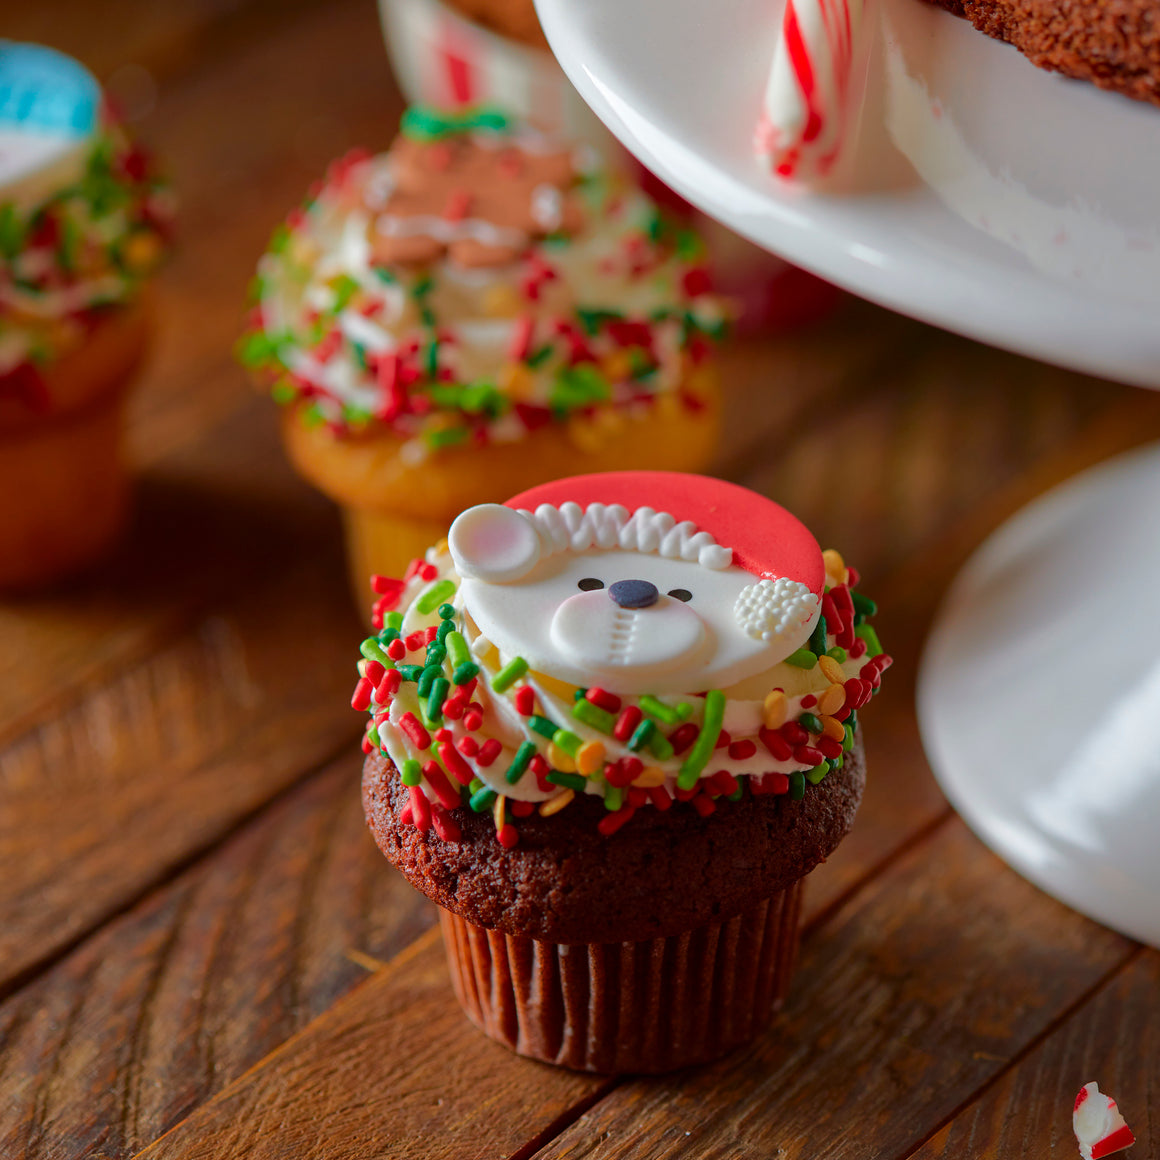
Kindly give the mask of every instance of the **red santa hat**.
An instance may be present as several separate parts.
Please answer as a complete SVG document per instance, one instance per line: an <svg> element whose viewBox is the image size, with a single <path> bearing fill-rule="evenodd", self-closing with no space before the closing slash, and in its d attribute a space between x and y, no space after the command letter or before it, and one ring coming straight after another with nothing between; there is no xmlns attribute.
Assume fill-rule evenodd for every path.
<svg viewBox="0 0 1160 1160"><path fill-rule="evenodd" d="M733 483L700 475L655 471L624 471L568 477L532 488L506 501L506 507L531 513L543 539L553 535L559 542L566 536L573 547L628 547L696 560L714 569L734 564L761 579L785 578L801 583L820 596L826 579L821 549L812 534L796 517L768 498Z"/></svg>

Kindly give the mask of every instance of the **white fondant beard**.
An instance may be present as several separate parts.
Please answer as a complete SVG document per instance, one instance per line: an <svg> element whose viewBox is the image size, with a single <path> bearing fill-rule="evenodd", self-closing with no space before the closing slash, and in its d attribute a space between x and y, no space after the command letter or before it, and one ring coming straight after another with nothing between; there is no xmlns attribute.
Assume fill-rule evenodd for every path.
<svg viewBox="0 0 1160 1160"><path fill-rule="evenodd" d="M796 632L765 641L748 636L733 614L738 595L756 579L742 568L708 569L694 562L632 551L594 549L561 553L542 559L519 580L498 583L464 578L460 590L464 605L482 634L492 641L505 657L522 656L533 670L579 685L599 684L615 693L676 693L724 687L772 667L808 639L814 617ZM649 581L660 591L656 604L640 609L621 609L608 594L613 582L630 579ZM586 591L578 586L582 579L600 580L605 587ZM681 589L693 594L687 603L666 593Z"/></svg>

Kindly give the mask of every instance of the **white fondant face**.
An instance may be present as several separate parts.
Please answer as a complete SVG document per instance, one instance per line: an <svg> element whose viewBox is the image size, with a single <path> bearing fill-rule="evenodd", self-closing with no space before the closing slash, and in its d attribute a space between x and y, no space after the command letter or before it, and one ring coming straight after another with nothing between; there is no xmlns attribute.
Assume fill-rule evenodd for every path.
<svg viewBox="0 0 1160 1160"><path fill-rule="evenodd" d="M773 666L806 640L814 618L788 634L765 640L749 635L735 617L734 608L741 591L755 583L755 576L737 567L711 570L695 562L622 549L563 551L538 560L523 576L503 582L467 577L460 586L464 605L481 632L507 656L521 655L533 669L579 685L598 684L616 693L680 693L725 686ZM656 601L643 607L622 607L611 595L614 583L639 580L656 587Z"/></svg>

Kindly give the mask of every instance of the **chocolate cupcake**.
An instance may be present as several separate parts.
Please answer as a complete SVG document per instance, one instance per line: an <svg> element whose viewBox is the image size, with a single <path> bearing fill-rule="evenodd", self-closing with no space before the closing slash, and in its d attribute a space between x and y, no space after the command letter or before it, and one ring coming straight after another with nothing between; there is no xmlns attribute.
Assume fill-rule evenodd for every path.
<svg viewBox="0 0 1160 1160"><path fill-rule="evenodd" d="M382 851L440 909L452 978L467 1015L487 1033L525 1056L604 1073L664 1071L717 1057L749 1039L764 1026L786 993L796 953L802 881L836 847L852 823L865 782L858 718L889 664L868 621L875 605L856 591L857 576L783 508L745 489L718 480L666 472L620 472L566 479L461 514L445 542L415 561L399 582L375 577L384 629L365 641L353 705L370 712L363 786L367 819Z"/></svg>

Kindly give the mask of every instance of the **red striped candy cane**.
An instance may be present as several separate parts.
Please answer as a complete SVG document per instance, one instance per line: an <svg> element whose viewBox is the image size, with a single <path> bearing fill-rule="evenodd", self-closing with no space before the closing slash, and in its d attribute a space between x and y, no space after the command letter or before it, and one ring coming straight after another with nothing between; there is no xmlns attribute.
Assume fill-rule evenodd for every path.
<svg viewBox="0 0 1160 1160"><path fill-rule="evenodd" d="M787 0L756 134L756 150L779 176L800 181L823 176L831 170L849 134L852 78L859 60L860 35L862 31L864 0Z"/></svg>

